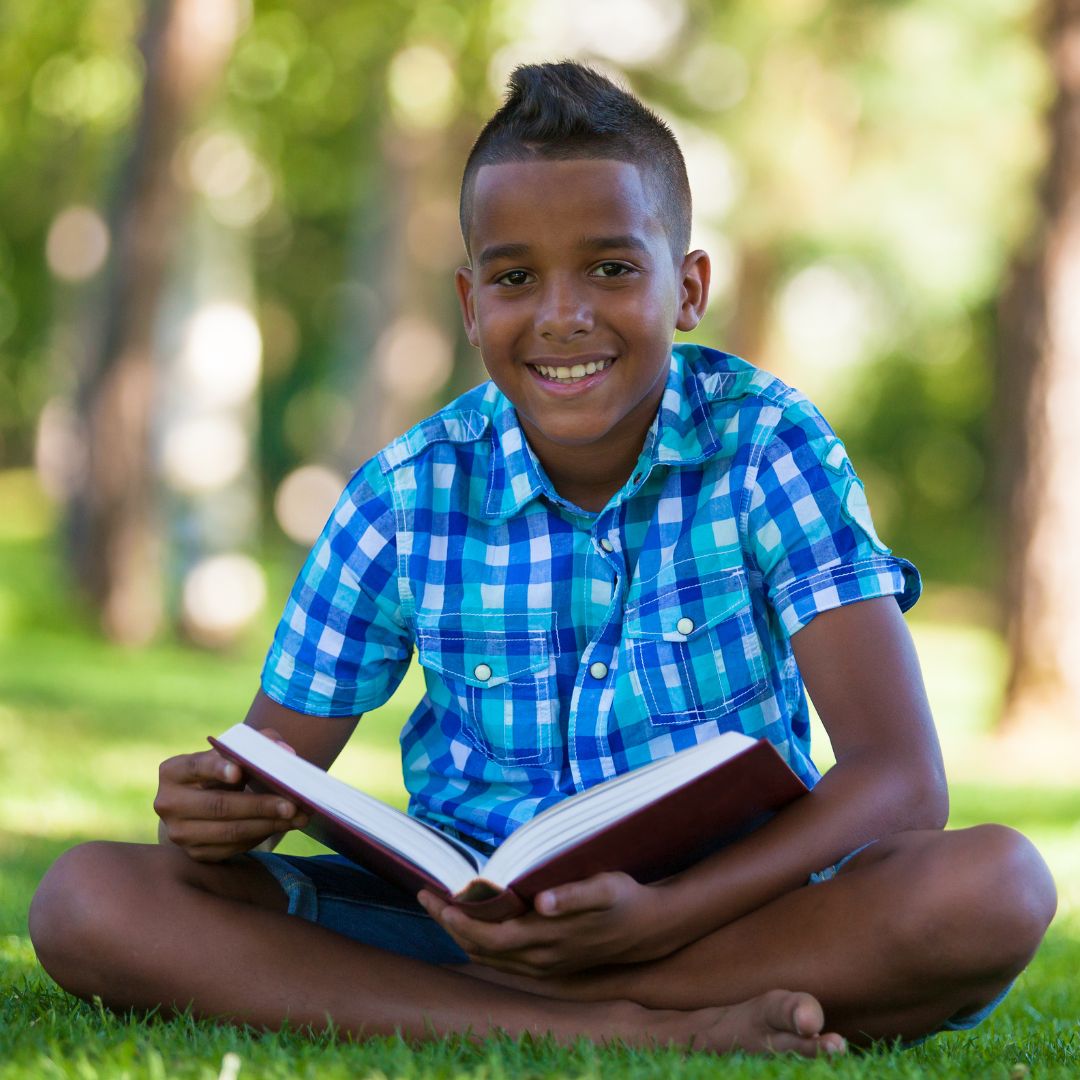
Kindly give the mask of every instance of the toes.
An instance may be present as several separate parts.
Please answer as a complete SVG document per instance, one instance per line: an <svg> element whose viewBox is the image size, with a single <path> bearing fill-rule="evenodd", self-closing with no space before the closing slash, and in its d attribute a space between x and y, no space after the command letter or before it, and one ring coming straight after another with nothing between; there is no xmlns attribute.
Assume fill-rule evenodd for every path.
<svg viewBox="0 0 1080 1080"><path fill-rule="evenodd" d="M820 1003L812 996L806 993L777 990L764 995L765 1019L769 1026L778 1032L795 1034L799 1036L810 1037L819 1035L824 1027L824 1014Z"/></svg>
<svg viewBox="0 0 1080 1080"><path fill-rule="evenodd" d="M819 1044L822 1052L828 1055L843 1054L847 1053L847 1043L843 1036L835 1033L826 1033L819 1038Z"/></svg>
<svg viewBox="0 0 1080 1080"><path fill-rule="evenodd" d="M771 1052L792 1052L805 1056L831 1055L845 1053L847 1046L843 1037L835 1033L822 1033L825 1022L822 1006L811 994L799 992L774 991L764 996L765 1021L773 1030L766 1041Z"/></svg>
<svg viewBox="0 0 1080 1080"><path fill-rule="evenodd" d="M818 1037L807 1037L781 1032L767 1038L766 1048L769 1052L777 1054L792 1053L805 1057L831 1056L846 1053L846 1041L840 1036L832 1033Z"/></svg>

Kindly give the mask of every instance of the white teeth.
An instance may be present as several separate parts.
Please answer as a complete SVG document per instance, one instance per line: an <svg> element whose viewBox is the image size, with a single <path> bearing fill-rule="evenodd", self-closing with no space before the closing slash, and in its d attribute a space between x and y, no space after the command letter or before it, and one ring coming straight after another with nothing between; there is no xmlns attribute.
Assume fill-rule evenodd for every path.
<svg viewBox="0 0 1080 1080"><path fill-rule="evenodd" d="M576 364L571 367L560 366L556 367L541 365L536 365L536 369L545 377L555 380L569 382L575 382L587 376L606 369L613 362L610 358L597 362L591 362L587 364Z"/></svg>

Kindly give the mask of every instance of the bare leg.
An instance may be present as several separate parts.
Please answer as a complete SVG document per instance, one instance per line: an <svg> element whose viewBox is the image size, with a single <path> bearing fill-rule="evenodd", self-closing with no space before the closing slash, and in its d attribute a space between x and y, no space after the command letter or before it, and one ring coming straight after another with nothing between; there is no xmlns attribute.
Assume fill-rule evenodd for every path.
<svg viewBox="0 0 1080 1080"><path fill-rule="evenodd" d="M477 975L536 992L582 999L621 997L647 1005L691 1009L707 1003L728 1003L752 997L770 986L800 986L820 1000L830 1027L855 1042L897 1037L913 1038L935 1030L950 1016L971 1012L992 1000L1030 961L1054 913L1056 898L1052 879L1039 854L1021 835L997 825L950 832L913 832L882 840L851 861L834 880L794 891L664 959L647 964L608 968L567 978L532 980L473 966Z"/></svg>
<svg viewBox="0 0 1080 1080"><path fill-rule="evenodd" d="M35 896L30 915L30 932L43 966L63 987L82 997L100 996L108 1006L127 1009L193 1009L196 1014L275 1029L287 1022L324 1029L331 1020L343 1032L357 1036L396 1032L419 1039L466 1031L481 1036L492 1031L549 1033L566 1042L581 1036L641 1045L671 1044L716 1050L788 1050L806 1054L842 1049L842 1039L821 1035L824 1019L819 1005L810 995L775 991L739 1005L689 1010L653 1009L618 998L582 1004L497 986L457 970L435 967L353 942L284 912L284 897L276 881L252 859L221 864L198 864L175 848L100 843L72 849L49 871Z"/></svg>

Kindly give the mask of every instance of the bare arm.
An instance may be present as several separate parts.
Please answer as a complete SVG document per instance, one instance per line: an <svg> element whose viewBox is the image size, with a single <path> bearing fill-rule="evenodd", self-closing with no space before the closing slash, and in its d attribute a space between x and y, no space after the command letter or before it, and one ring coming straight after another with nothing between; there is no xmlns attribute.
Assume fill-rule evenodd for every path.
<svg viewBox="0 0 1080 1080"><path fill-rule="evenodd" d="M159 816L159 842L181 845L193 858L203 861L217 861L266 843L289 829L303 827L307 821L294 804L275 795L257 794L245 789L242 770L212 749L168 759L160 766L158 791L154 806ZM332 764L355 728L358 718L322 718L298 713L273 701L259 690L244 721L281 742L306 759L326 769Z"/></svg>
<svg viewBox="0 0 1080 1080"><path fill-rule="evenodd" d="M301 757L326 770L330 767L350 738L360 716L323 718L299 713L278 703L259 690L256 694L243 723L260 730L271 728Z"/></svg>
<svg viewBox="0 0 1080 1080"><path fill-rule="evenodd" d="M668 926L679 926L682 945L804 883L810 873L829 865L864 842L900 831L943 827L948 817L948 797L941 753L914 646L895 599L889 597L862 602L823 613L793 637L793 647L804 681L832 742L837 764L821 779L811 798L797 801L761 829L662 886Z"/></svg>

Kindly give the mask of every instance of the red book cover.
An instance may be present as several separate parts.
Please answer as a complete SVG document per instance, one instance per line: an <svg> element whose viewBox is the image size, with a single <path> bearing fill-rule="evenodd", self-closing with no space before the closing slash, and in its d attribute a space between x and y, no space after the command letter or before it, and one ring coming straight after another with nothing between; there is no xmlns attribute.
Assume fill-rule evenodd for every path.
<svg viewBox="0 0 1080 1080"><path fill-rule="evenodd" d="M808 791L769 742L761 740L530 869L504 887L485 880L483 870L455 900L474 917L499 921L528 911L533 897L543 889L608 871L624 871L642 883L658 880L689 866L710 851L750 831L777 810ZM454 899L443 884L380 840L335 817L213 737L210 742L260 784L291 799L312 816L305 831L328 846L414 895L422 887L448 899Z"/></svg>

